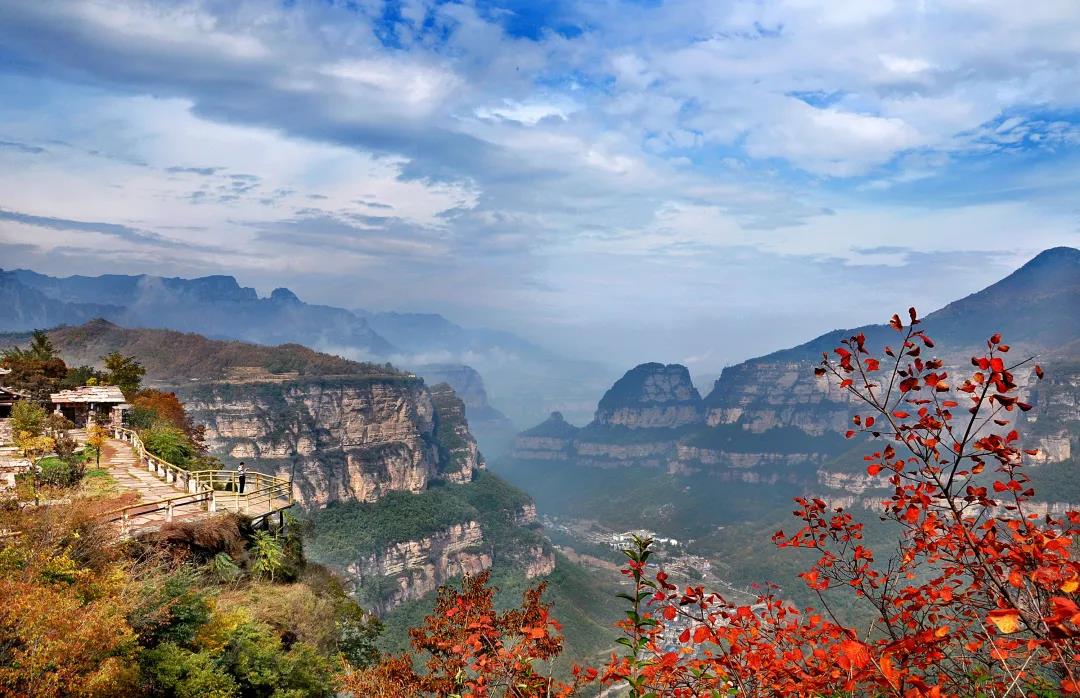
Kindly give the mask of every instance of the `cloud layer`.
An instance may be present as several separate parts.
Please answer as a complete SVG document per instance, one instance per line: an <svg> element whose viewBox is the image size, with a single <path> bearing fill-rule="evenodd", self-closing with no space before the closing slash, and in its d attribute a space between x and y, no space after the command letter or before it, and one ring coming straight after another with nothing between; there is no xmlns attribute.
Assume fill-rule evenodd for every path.
<svg viewBox="0 0 1080 698"><path fill-rule="evenodd" d="M170 274L235 273L246 283L268 288L287 283L308 299L347 306L439 310L467 323L501 325L580 353L604 353L619 361L699 359L701 370L841 324L873 319L895 302L941 303L993 280L1045 246L1077 243L1076 188L1080 145L1080 10L1074 2L717 2L603 3L453 2L184 2L0 0L0 239L5 267L24 265L51 272L145 271Z"/></svg>

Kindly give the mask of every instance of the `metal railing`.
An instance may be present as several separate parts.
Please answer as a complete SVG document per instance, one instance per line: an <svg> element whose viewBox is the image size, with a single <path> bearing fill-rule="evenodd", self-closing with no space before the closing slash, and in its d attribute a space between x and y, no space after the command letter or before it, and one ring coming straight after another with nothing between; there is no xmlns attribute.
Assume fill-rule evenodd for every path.
<svg viewBox="0 0 1080 698"><path fill-rule="evenodd" d="M194 504L205 504L208 512L227 511L243 513L258 521L294 505L292 481L251 470L246 475L244 491L240 493L239 476L235 471L208 470L190 471L170 463L148 452L136 431L115 425L111 430L114 438L130 444L140 464L165 481L188 492L171 497L129 505L105 513L106 520L120 522L122 536L131 532L131 518L165 511L165 522L171 522L177 508Z"/></svg>

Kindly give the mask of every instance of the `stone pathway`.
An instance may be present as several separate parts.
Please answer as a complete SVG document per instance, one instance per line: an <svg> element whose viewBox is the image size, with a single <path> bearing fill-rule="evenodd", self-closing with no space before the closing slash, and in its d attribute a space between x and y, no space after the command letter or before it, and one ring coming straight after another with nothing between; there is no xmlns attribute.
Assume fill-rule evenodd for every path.
<svg viewBox="0 0 1080 698"><path fill-rule="evenodd" d="M101 463L121 488L136 492L139 496L139 502L149 503L187 493L186 491L162 480L139 463L130 445L122 441L109 438L102 447ZM143 530L149 528L155 528L166 522L166 511L158 511L142 514L135 514L129 517L129 524L133 530ZM190 520L198 519L209 515L205 502L190 502L174 508L173 521Z"/></svg>

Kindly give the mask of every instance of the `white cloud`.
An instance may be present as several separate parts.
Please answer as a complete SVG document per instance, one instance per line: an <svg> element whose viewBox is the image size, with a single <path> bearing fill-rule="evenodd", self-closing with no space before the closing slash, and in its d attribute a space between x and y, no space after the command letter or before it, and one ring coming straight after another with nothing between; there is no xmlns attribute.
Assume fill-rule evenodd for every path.
<svg viewBox="0 0 1080 698"><path fill-rule="evenodd" d="M747 152L754 157L777 157L785 159L808 171L820 174L843 176L862 174L874 167L888 162L898 153L915 147L923 141L915 129L900 119L853 113L833 108L815 108L797 99L788 99L778 106L772 123L750 131L746 141Z"/></svg>
<svg viewBox="0 0 1080 698"><path fill-rule="evenodd" d="M291 274L329 297L349 287L376 305L459 310L480 320L513 323L525 315L555 322L632 327L634 314L702 322L731 303L761 308L771 301L802 308L821 302L826 269L902 264L906 254L866 250L898 245L957 255L974 246L989 254L1020 249L1011 260L1050 244L1076 243L1076 223L1064 177L1019 171L982 192L972 176L1027 148L1066 159L1080 145L1075 115L1080 106L1080 9L1073 0L911 3L881 1L585 3L563 7L559 19L583 30L563 35L548 26L534 40L508 35L500 13L469 3L405 2L396 25L385 21L383 3L147 1L0 2L0 42L28 73L1 76L0 141L25 145L0 149L0 207L35 215L120 223L198 245L222 244L233 253L192 252L185 268ZM56 250L75 244L175 267L176 255L96 233L46 232L25 224L0 223L4 241ZM773 299L763 281L777 265L786 272ZM919 205L899 200L915 183L921 185ZM878 296L905 290L890 284Z"/></svg>

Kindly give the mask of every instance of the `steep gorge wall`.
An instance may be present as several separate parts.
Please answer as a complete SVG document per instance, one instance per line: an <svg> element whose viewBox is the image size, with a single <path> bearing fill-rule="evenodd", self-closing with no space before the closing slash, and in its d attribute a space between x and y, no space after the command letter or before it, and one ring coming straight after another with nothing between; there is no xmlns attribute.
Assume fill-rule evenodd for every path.
<svg viewBox="0 0 1080 698"><path fill-rule="evenodd" d="M333 501L374 501L391 491L422 492L436 477L465 482L482 463L460 414L440 415L431 393L419 379L345 377L258 383L208 383L178 389L195 421L206 426L206 439L211 451L231 461L245 459L250 467L295 479L295 494L305 507L321 507ZM458 437L451 449L439 441L440 418L443 431ZM450 396L441 395L442 403L452 407Z"/></svg>

